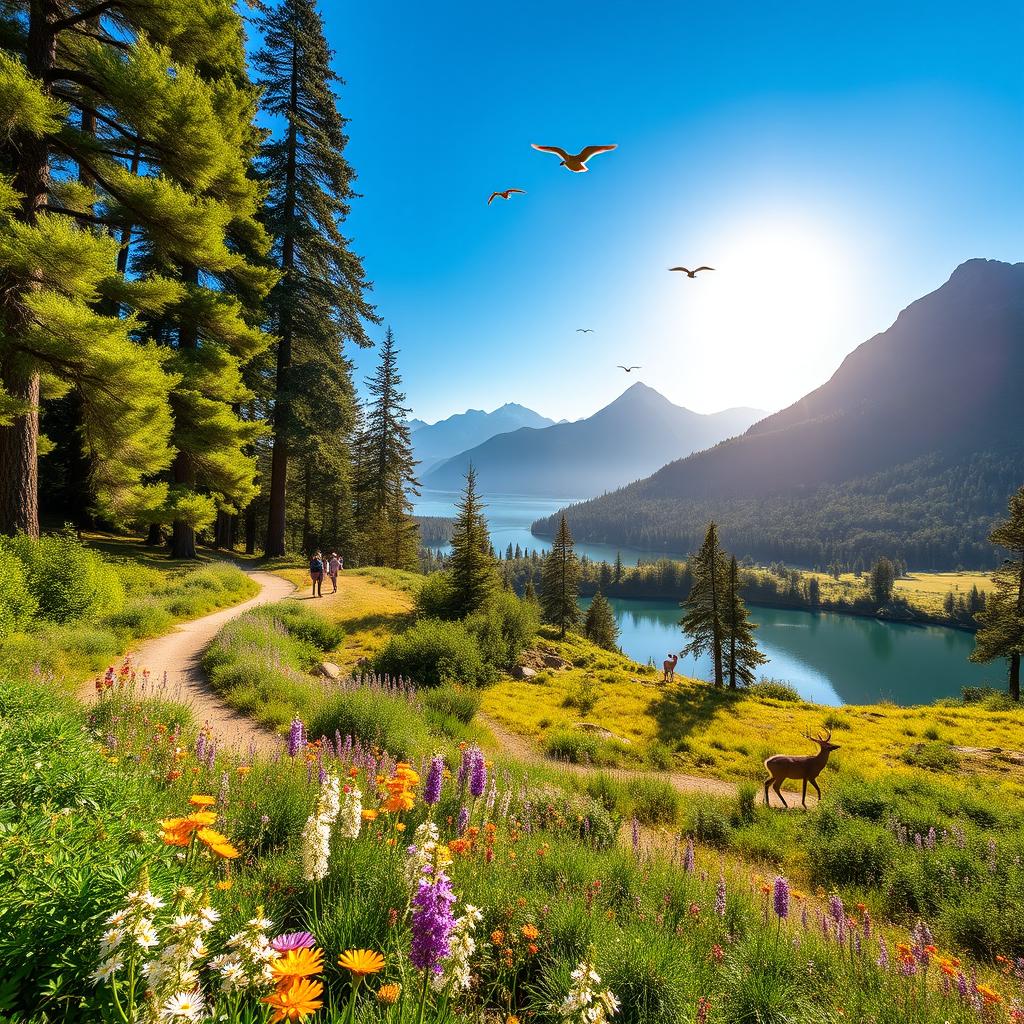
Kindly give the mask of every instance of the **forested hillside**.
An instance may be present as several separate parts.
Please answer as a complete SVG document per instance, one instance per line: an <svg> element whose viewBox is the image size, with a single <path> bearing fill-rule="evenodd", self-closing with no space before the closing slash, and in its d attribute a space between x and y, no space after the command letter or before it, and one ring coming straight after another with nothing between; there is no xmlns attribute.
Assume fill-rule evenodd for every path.
<svg viewBox="0 0 1024 1024"><path fill-rule="evenodd" d="M570 527L579 539L687 553L695 547L709 518L719 522L724 543L742 556L811 565L866 563L881 555L899 555L913 568L990 567L995 557L984 538L1024 475L1024 451L1019 422L1020 388L1024 374L1024 265L975 260L963 264L943 287L908 307L891 328L853 351L829 382L792 406L755 424L744 435L669 465L647 479L569 510ZM550 536L558 522L556 517L535 524L539 535Z"/></svg>

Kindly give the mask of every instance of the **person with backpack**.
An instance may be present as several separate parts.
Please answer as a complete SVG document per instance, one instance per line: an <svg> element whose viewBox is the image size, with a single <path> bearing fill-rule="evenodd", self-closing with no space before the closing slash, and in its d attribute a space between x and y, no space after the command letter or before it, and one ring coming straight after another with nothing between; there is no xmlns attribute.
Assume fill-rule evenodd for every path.
<svg viewBox="0 0 1024 1024"><path fill-rule="evenodd" d="M322 597L322 585L324 574L324 560L321 552L318 549L311 558L309 568L313 591L313 597Z"/></svg>
<svg viewBox="0 0 1024 1024"><path fill-rule="evenodd" d="M343 567L343 561L336 551L332 551L327 561L327 572L331 580L333 587L332 593L337 593L337 581L339 572Z"/></svg>

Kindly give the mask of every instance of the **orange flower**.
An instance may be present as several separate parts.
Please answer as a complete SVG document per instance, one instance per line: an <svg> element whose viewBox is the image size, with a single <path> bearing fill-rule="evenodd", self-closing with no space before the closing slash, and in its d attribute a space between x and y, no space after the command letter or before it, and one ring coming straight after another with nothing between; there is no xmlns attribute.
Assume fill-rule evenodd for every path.
<svg viewBox="0 0 1024 1024"><path fill-rule="evenodd" d="M338 965L349 971L353 976L360 978L377 973L385 967L385 958L379 952L363 949L345 951L338 959Z"/></svg>
<svg viewBox="0 0 1024 1024"><path fill-rule="evenodd" d="M530 940L534 940L538 938L540 934L539 929L531 923L528 923L521 927L521 933L524 938Z"/></svg>
<svg viewBox="0 0 1024 1024"><path fill-rule="evenodd" d="M251 772L251 765L239 765L236 769L237 774L243 777L247 775Z"/></svg>
<svg viewBox="0 0 1024 1024"><path fill-rule="evenodd" d="M227 891L231 889L233 884L231 879L226 879L217 882L216 886L218 890L223 891Z"/></svg>
<svg viewBox="0 0 1024 1024"><path fill-rule="evenodd" d="M221 833L209 828L203 828L198 831L197 836L214 854L225 859L233 859L239 857L239 851Z"/></svg>
<svg viewBox="0 0 1024 1024"><path fill-rule="evenodd" d="M503 931L500 929L496 929L490 934L491 941L494 945L499 946L503 944L505 936Z"/></svg>
<svg viewBox="0 0 1024 1024"><path fill-rule="evenodd" d="M321 982L304 978L296 978L293 982L280 986L272 993L261 1000L274 1010L270 1024L278 1024L283 1021L298 1021L318 1010L322 1005L323 986Z"/></svg>
<svg viewBox="0 0 1024 1024"><path fill-rule="evenodd" d="M991 1005L1003 1002L1001 995L988 986L981 984L976 984L975 989L986 1005Z"/></svg>
<svg viewBox="0 0 1024 1024"><path fill-rule="evenodd" d="M199 808L213 806L216 802L215 797L208 795L191 795L188 802L193 806Z"/></svg>
<svg viewBox="0 0 1024 1024"><path fill-rule="evenodd" d="M378 816L378 811L374 809L363 809L361 813L362 820L368 822L374 821Z"/></svg>
<svg viewBox="0 0 1024 1024"><path fill-rule="evenodd" d="M279 983L283 980L301 978L317 974L322 970L322 951L314 948L299 948L288 951L282 956L271 964L271 969L275 978Z"/></svg>
<svg viewBox="0 0 1024 1024"><path fill-rule="evenodd" d="M350 778L355 778L358 776L359 770L356 766L351 766L348 773Z"/></svg>
<svg viewBox="0 0 1024 1024"><path fill-rule="evenodd" d="M383 810L392 813L398 813L410 810L415 806L415 799L413 794L407 792L403 789L401 792L395 793L382 805Z"/></svg>
<svg viewBox="0 0 1024 1024"><path fill-rule="evenodd" d="M180 778L182 774L180 770L174 769L167 772L167 781L171 782L175 781Z"/></svg>
<svg viewBox="0 0 1024 1024"><path fill-rule="evenodd" d="M535 955L538 951L539 947L534 943L529 943L527 947L530 954Z"/></svg>
<svg viewBox="0 0 1024 1024"><path fill-rule="evenodd" d="M376 992L376 998L378 1002L387 1005L393 1005L397 1002L401 992L401 985L397 983L389 983L379 987Z"/></svg>
<svg viewBox="0 0 1024 1024"><path fill-rule="evenodd" d="M400 832L404 832L406 828L405 823L401 822L396 822L394 827L396 831Z"/></svg>

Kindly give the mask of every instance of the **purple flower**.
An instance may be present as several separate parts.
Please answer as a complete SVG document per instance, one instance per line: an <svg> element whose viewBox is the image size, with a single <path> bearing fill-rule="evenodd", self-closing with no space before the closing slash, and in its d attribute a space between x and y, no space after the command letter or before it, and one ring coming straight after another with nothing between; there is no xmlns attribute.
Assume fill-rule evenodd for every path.
<svg viewBox="0 0 1024 1024"><path fill-rule="evenodd" d="M201 730L197 738L195 748L195 753L197 761L203 762L205 760L206 748L206 732ZM107 746L114 746L110 743L108 737Z"/></svg>
<svg viewBox="0 0 1024 1024"><path fill-rule="evenodd" d="M457 822L457 834L461 837L464 833L468 825L470 817L469 809L465 806L462 806L459 812Z"/></svg>
<svg viewBox="0 0 1024 1024"><path fill-rule="evenodd" d="M829 913L833 920L837 922L845 921L845 912L843 903L841 898L838 894L834 893L829 898L829 903L828 905Z"/></svg>
<svg viewBox="0 0 1024 1024"><path fill-rule="evenodd" d="M879 935L879 953L877 961L879 967L883 970L887 970L889 966L890 961L887 944L885 938Z"/></svg>
<svg viewBox="0 0 1024 1024"><path fill-rule="evenodd" d="M301 720L294 718L291 724L288 742L288 753L291 758L295 758L305 745L305 729Z"/></svg>
<svg viewBox="0 0 1024 1024"><path fill-rule="evenodd" d="M470 767L469 782L469 791L474 798L478 798L485 793L487 778L487 770L483 752L477 748L473 748L473 755Z"/></svg>
<svg viewBox="0 0 1024 1024"><path fill-rule="evenodd" d="M724 875L721 874L716 889L715 912L719 917L724 917L726 912L726 885Z"/></svg>
<svg viewBox="0 0 1024 1024"><path fill-rule="evenodd" d="M317 942L315 938L309 931L301 931L282 934L273 939L270 944L271 948L282 953L292 950L303 948L313 948Z"/></svg>
<svg viewBox="0 0 1024 1024"><path fill-rule="evenodd" d="M632 848L635 855L639 852L640 844L640 837L639 822L635 815L634 815L631 822L632 842Z"/></svg>
<svg viewBox="0 0 1024 1024"><path fill-rule="evenodd" d="M423 802L432 806L439 802L443 784L444 760L440 755L435 755L430 761L426 776L426 781L423 793Z"/></svg>
<svg viewBox="0 0 1024 1024"><path fill-rule="evenodd" d="M683 863L684 869L687 873L693 873L695 869L695 852L692 840L688 839L686 844Z"/></svg>
<svg viewBox="0 0 1024 1024"><path fill-rule="evenodd" d="M420 880L417 893L413 898L412 935L410 958L416 968L436 974L442 973L442 961L450 955L450 937L454 924L452 909L454 897L450 882L443 871L437 871L433 883L425 878Z"/></svg>
<svg viewBox="0 0 1024 1024"><path fill-rule="evenodd" d="M206 765L209 770L213 770L215 765L216 751L216 744L211 740L207 745L205 759Z"/></svg>
<svg viewBox="0 0 1024 1024"><path fill-rule="evenodd" d="M788 918L790 903L790 887L787 879L780 875L776 877L773 888L773 903L775 913L780 920Z"/></svg>

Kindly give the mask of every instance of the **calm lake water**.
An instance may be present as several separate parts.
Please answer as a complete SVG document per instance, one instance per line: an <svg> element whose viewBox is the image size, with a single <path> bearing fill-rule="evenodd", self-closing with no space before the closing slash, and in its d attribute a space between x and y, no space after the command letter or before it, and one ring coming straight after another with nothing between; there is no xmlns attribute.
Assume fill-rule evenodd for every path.
<svg viewBox="0 0 1024 1024"><path fill-rule="evenodd" d="M563 498L542 498L511 495L484 495L485 514L495 549L503 553L510 543L514 549L517 543L524 551L533 550L544 552L550 549L550 541L534 536L530 531L531 524L537 519L554 513L579 499L571 497ZM625 565L635 565L641 560L651 560L664 557L666 553L625 548L619 549L611 545L576 543L576 552L596 560L613 562L619 550ZM414 502L414 514L424 516L455 516L455 505L461 495L455 492L425 490ZM438 550L447 550L447 546L438 546Z"/></svg>
<svg viewBox="0 0 1024 1024"><path fill-rule="evenodd" d="M828 705L875 703L882 698L903 706L930 702L940 697L959 696L962 685L988 684L1001 687L1006 683L997 667L976 665L966 661L975 641L971 633L941 627L898 624L851 616L750 606L751 619L758 624L757 640L770 661L760 669L762 675L791 683L806 700ZM674 601L610 599L619 624L621 649L629 656L642 664L652 657L659 668L668 653L680 651L684 641L678 623L682 611ZM709 680L713 673L710 658L680 659L677 673Z"/></svg>

